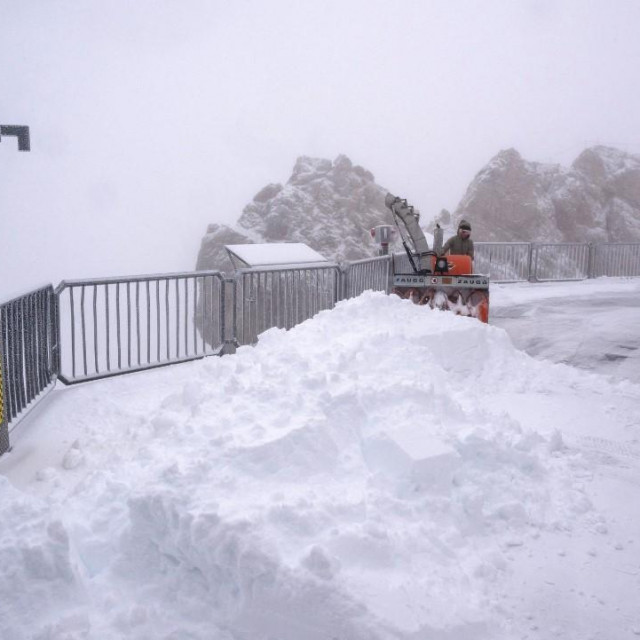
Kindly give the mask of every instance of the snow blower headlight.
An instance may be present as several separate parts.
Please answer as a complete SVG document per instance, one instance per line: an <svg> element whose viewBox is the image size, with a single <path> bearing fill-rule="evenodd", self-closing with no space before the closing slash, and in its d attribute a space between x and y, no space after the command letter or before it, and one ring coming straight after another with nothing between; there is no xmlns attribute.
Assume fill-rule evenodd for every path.
<svg viewBox="0 0 640 640"><path fill-rule="evenodd" d="M443 272L448 272L448 261L446 257L439 257L436 259L435 266L435 271L438 272L445 273Z"/></svg>

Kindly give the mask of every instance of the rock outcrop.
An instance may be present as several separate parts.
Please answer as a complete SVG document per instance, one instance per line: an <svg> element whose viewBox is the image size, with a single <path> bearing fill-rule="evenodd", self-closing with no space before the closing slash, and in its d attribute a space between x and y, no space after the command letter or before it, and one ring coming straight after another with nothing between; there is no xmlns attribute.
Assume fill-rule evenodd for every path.
<svg viewBox="0 0 640 640"><path fill-rule="evenodd" d="M374 256L376 252L369 230L378 224L392 224L391 215L384 205L386 190L375 183L372 173L352 163L346 156L340 155L334 161L305 157L298 158L287 184L270 184L263 188L244 209L235 228L217 224L209 225L198 256L196 269L217 269L225 271L232 269L223 245L259 242L304 242L332 261L349 261Z"/></svg>
<svg viewBox="0 0 640 640"><path fill-rule="evenodd" d="M597 146L584 150L570 167L527 161L514 149L502 150L476 175L454 213L443 209L435 219L444 229L446 238L454 232L461 218L471 221L475 241L578 242L640 242L640 157L607 147ZM196 268L227 271L233 269L223 245L257 242L304 242L332 261L350 261L373 256L377 252L368 231L378 224L394 224L391 215L383 203L387 190L376 184L372 174L342 155L333 160L299 157L286 184L270 184L263 188L244 209L234 228L225 225L210 224L202 241ZM427 223L425 232L433 231L433 223ZM397 242L391 250L403 251Z"/></svg>
<svg viewBox="0 0 640 640"><path fill-rule="evenodd" d="M632 155L609 147L597 146L583 151L570 167L525 161L515 149L502 150L477 174L453 215L454 224L462 218L472 221L474 239L488 241L583 242L640 242L640 156Z"/></svg>

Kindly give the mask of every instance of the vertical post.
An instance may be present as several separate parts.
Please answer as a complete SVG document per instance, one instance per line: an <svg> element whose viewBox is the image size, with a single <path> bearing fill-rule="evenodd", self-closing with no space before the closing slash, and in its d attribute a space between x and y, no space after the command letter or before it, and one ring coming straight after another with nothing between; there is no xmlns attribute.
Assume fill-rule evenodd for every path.
<svg viewBox="0 0 640 640"><path fill-rule="evenodd" d="M395 275L396 263L396 256L392 252L389 267L388 273L387 294L391 294L393 290L393 279Z"/></svg>
<svg viewBox="0 0 640 640"><path fill-rule="evenodd" d="M0 342L0 455L1 455L10 449L9 439L8 424L4 402L5 394L5 389L3 371L4 362L3 360L2 345Z"/></svg>
<svg viewBox="0 0 640 640"><path fill-rule="evenodd" d="M50 373L56 378L61 374L61 355L60 351L61 339L60 304L60 294L58 290L49 297L50 304L49 308L50 318L53 328L51 333L50 358L50 363L52 370Z"/></svg>
<svg viewBox="0 0 640 640"><path fill-rule="evenodd" d="M537 264L537 252L535 248L535 243L529 243L528 266L528 278L527 278L529 282L535 282L537 278L536 277L537 266L534 264L534 260Z"/></svg>
<svg viewBox="0 0 640 640"><path fill-rule="evenodd" d="M238 339L237 316L237 276L230 278L225 278L220 282L221 288L221 307L220 311L221 333L223 344L220 354L223 355L235 353L236 349L239 345ZM228 313L227 298L227 294L230 290L230 295L231 313ZM226 324L229 319L231 319L230 327Z"/></svg>
<svg viewBox="0 0 640 640"><path fill-rule="evenodd" d="M53 288L44 294L43 304L44 308L43 320L46 327L43 348L44 353L43 358L45 369L46 382L57 379L60 373L59 350L58 346L60 343L60 329L58 303L58 296Z"/></svg>
<svg viewBox="0 0 640 640"><path fill-rule="evenodd" d="M339 301L347 299L348 295L349 276L348 272L349 268L349 265L339 264L337 273L338 281L338 285L337 287L338 291L337 298L334 302L334 305Z"/></svg>
<svg viewBox="0 0 640 640"><path fill-rule="evenodd" d="M594 243L590 242L588 245L588 263L587 278L591 279L595 277L595 259L596 249Z"/></svg>

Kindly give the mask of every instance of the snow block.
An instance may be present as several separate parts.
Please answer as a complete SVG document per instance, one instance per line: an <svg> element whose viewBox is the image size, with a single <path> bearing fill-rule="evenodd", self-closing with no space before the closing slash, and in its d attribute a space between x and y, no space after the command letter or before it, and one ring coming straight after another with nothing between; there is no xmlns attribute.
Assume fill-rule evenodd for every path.
<svg viewBox="0 0 640 640"><path fill-rule="evenodd" d="M425 438L423 442L424 453L414 452L414 461L412 467L411 478L422 489L433 493L446 494L451 490L454 474L460 464L460 458L457 452L450 446L435 438Z"/></svg>
<svg viewBox="0 0 640 640"><path fill-rule="evenodd" d="M436 436L428 433L419 427L412 426L408 428L399 428L391 432L385 432L374 438L367 439L363 445L363 454L367 465L372 472L386 475L409 478L412 483L419 485L422 490L440 494L448 493L452 485L453 476L460 463L460 458L458 452Z"/></svg>

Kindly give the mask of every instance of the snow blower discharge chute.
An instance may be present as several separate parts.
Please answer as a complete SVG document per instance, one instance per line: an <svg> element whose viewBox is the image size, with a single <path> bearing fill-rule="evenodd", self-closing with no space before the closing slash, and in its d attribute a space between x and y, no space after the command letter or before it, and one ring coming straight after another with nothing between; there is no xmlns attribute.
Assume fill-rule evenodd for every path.
<svg viewBox="0 0 640 640"><path fill-rule="evenodd" d="M459 315L472 316L487 324L489 315L489 277L473 273L472 261L469 256L461 255L442 256L442 229L437 225L434 234L434 247L432 251L419 224L419 213L407 201L388 193L385 199L386 206L391 210L412 270L405 273L394 269L393 292L402 298L411 300L418 305L428 305L432 308L449 310ZM407 243L406 234L408 234L412 247ZM404 234L399 221L407 232Z"/></svg>

